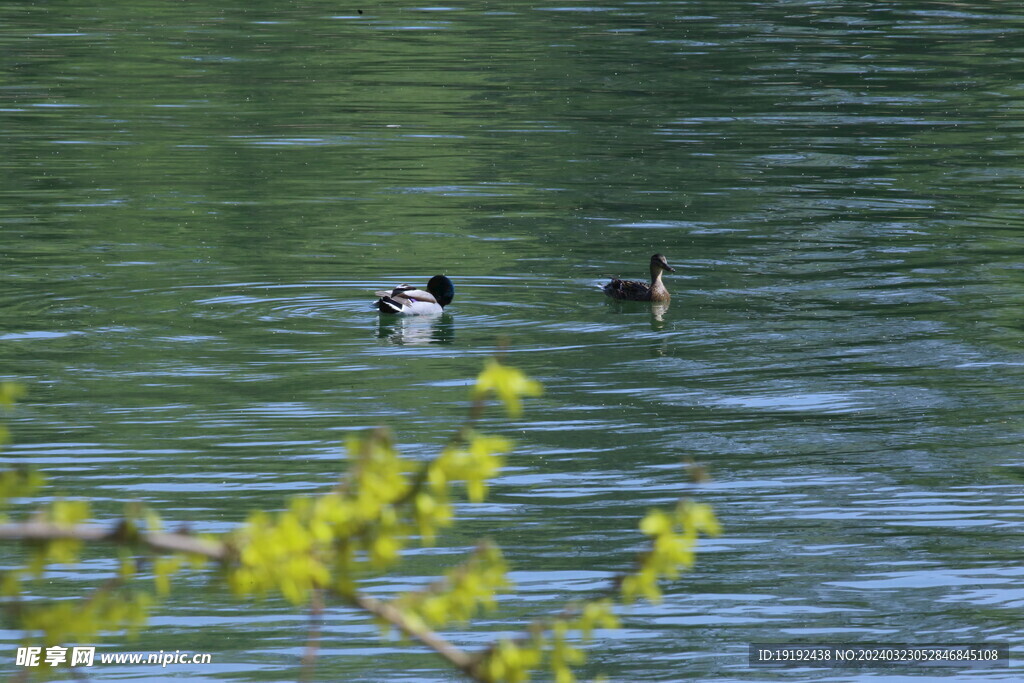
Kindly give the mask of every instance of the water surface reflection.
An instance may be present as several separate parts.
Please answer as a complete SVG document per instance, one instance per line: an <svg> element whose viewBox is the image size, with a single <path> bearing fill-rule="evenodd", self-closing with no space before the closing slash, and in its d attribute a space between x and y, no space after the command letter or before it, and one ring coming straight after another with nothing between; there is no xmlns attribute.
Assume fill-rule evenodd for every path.
<svg viewBox="0 0 1024 683"><path fill-rule="evenodd" d="M0 8L5 136L0 194L0 350L6 375L31 387L4 457L44 468L58 490L95 497L98 517L112 518L125 500L140 499L201 531L224 531L256 508L281 509L290 495L326 489L336 481L344 434L388 422L404 450L423 458L436 452L465 414L468 382L495 351L546 384L521 421L489 416L481 427L509 435L518 443L487 504L460 506L461 530L411 554L407 574L370 583L377 595L428 582L480 534L501 540L522 590L483 628L514 632L525 616L554 612L630 564L640 546L634 523L649 508L688 494L714 504L726 534L704 545L695 570L667 589L663 604L633 606L621 631L600 634L582 676L632 680L805 678L746 667L746 643L771 640L952 642L1004 640L1019 648L1021 495L1022 277L1018 54L1024 19L989 3L711 3L604 6L372 8L334 14L306 3L235 10L216 5L62 3L59 9L10 3ZM198 580L175 596L135 649L217 651L220 668L181 675L297 680L308 619L275 602L245 611ZM417 649L378 640L375 628L334 607L325 623L321 670L348 680L447 680L451 675ZM434 271L456 275L460 295L439 319L385 319L368 309L367 294L384 282L416 281ZM658 252L673 263L671 308L608 302L594 283ZM1018 661L1007 670L955 674L992 681L1024 677ZM106 570L90 564L61 579L93 586ZM868 682L893 671L847 671L820 679ZM711 472L709 484L692 485L683 464L693 459ZM490 634L456 628L454 641L476 647ZM144 681L152 671L121 669L119 675Z"/></svg>
<svg viewBox="0 0 1024 683"><path fill-rule="evenodd" d="M389 316L382 314L378 314L378 326L377 337L396 345L451 344L455 342L455 325L454 316L446 313L439 316Z"/></svg>

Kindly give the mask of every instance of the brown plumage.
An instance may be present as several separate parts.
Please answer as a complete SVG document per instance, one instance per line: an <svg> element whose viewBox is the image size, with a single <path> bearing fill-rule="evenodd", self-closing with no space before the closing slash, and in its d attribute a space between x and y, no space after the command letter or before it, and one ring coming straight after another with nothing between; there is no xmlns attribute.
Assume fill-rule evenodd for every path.
<svg viewBox="0 0 1024 683"><path fill-rule="evenodd" d="M672 297L662 281L662 275L664 271L676 272L670 265L662 254L654 254L651 258L650 265L651 283L614 278L602 289L611 298L623 300L666 302Z"/></svg>

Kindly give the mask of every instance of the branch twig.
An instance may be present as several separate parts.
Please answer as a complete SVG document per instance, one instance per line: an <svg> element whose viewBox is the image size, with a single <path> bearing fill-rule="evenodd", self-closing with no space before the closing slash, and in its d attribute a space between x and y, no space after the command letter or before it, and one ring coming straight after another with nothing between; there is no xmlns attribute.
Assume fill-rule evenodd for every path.
<svg viewBox="0 0 1024 683"><path fill-rule="evenodd" d="M480 680L474 670L477 663L477 658L460 649L433 631L427 628L417 628L410 624L400 610L385 602L371 597L357 594L353 596L346 596L349 600L359 607L392 625L404 634L422 643L431 649L448 662L474 680Z"/></svg>
<svg viewBox="0 0 1024 683"><path fill-rule="evenodd" d="M158 532L139 532L132 537L126 535L121 524L112 528L89 524L61 525L44 522L29 522L0 525L0 540L46 541L66 539L90 542L108 542L122 545L139 544L158 552L167 553L182 553L198 555L217 560L226 560L229 556L229 550L226 544L197 537L189 534Z"/></svg>

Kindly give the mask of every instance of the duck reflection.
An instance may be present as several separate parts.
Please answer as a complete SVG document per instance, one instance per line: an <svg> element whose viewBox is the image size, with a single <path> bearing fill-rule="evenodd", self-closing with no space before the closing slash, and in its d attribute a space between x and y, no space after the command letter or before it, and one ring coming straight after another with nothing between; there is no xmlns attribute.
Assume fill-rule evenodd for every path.
<svg viewBox="0 0 1024 683"><path fill-rule="evenodd" d="M669 302L663 302L651 303L651 325L652 329L657 330L663 329L665 325L664 317L669 308Z"/></svg>
<svg viewBox="0 0 1024 683"><path fill-rule="evenodd" d="M454 324L453 317L447 313L439 316L392 316L380 315L377 334L378 338L385 339L391 343L400 345L441 344L451 344L454 340Z"/></svg>
<svg viewBox="0 0 1024 683"><path fill-rule="evenodd" d="M651 330L661 330L665 328L665 317L671 303L667 301L655 302L648 304L611 299L607 299L605 304L611 307L615 313L628 314L638 314L646 312L650 315Z"/></svg>

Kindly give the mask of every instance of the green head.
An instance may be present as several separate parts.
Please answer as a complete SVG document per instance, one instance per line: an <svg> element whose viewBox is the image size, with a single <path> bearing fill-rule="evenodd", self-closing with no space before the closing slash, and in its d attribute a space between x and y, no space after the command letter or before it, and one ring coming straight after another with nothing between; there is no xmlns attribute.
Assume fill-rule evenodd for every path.
<svg viewBox="0 0 1024 683"><path fill-rule="evenodd" d="M436 275L429 280L427 286L427 290L438 302L443 308L452 302L454 296L454 286L450 279L443 275Z"/></svg>

